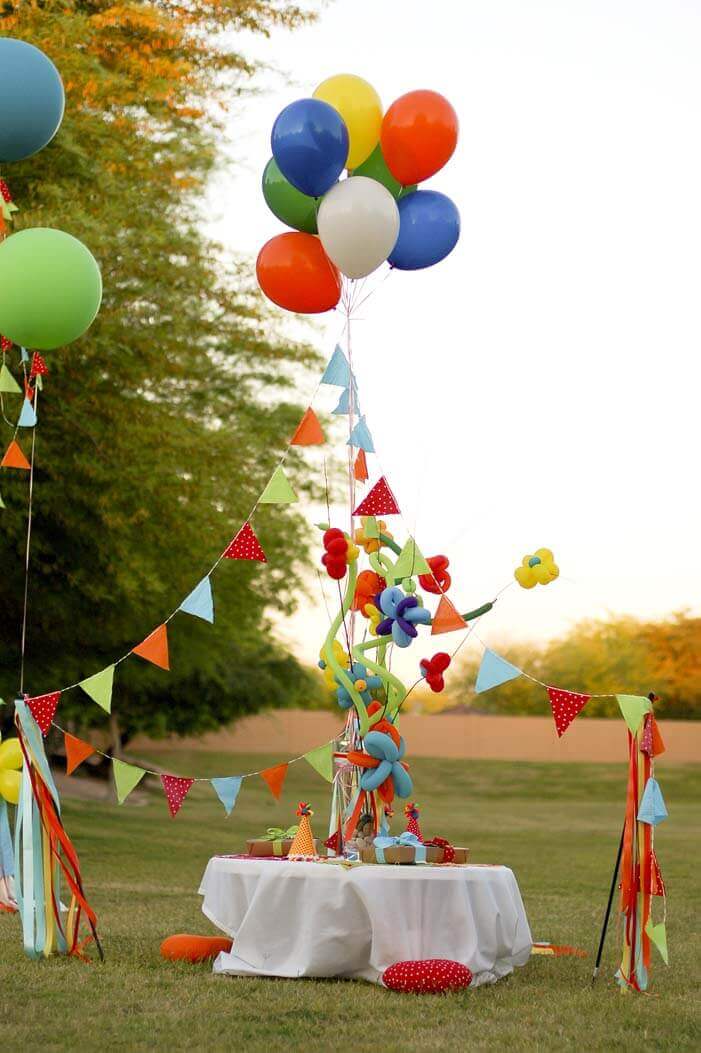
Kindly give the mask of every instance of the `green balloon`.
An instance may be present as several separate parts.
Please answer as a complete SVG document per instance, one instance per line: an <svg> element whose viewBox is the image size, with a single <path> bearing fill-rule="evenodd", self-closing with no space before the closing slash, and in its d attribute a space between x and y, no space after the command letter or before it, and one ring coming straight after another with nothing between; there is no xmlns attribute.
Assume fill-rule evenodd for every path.
<svg viewBox="0 0 701 1053"><path fill-rule="evenodd" d="M312 234L317 234L317 221L316 216L317 206L316 199L301 192L284 177L274 158L271 158L264 169L262 180L263 195L269 208L282 222L295 229Z"/></svg>
<svg viewBox="0 0 701 1053"><path fill-rule="evenodd" d="M397 200L410 193L414 192L417 188L416 184L405 187L394 177L387 166L379 142L374 150L366 160L351 173L355 176L359 175L374 179L384 185Z"/></svg>
<svg viewBox="0 0 701 1053"><path fill-rule="evenodd" d="M59 230L48 228L29 228L13 234L0 244L0 332L18 345L39 350L51 350L76 340L89 328L98 312L102 296L102 282L99 267L89 250L76 238Z"/></svg>

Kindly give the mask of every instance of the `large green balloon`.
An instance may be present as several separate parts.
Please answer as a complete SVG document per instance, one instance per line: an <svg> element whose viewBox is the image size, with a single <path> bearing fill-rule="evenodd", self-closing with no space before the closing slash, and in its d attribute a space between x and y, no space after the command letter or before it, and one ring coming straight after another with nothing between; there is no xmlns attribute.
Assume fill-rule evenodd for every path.
<svg viewBox="0 0 701 1053"><path fill-rule="evenodd" d="M304 194L291 184L283 175L274 158L271 158L264 169L262 180L263 195L269 208L282 222L295 229L312 234L317 234L316 207L316 199Z"/></svg>
<svg viewBox="0 0 701 1053"><path fill-rule="evenodd" d="M379 142L374 150L366 160L351 173L355 176L365 176L381 183L398 199L416 190L418 186L414 185L405 187L394 177L387 166Z"/></svg>
<svg viewBox="0 0 701 1053"><path fill-rule="evenodd" d="M89 250L78 240L65 232L49 228L30 228L15 233L0 244L0 332L18 345L47 351L78 339L90 326L99 311L102 295L102 282L99 267Z"/></svg>

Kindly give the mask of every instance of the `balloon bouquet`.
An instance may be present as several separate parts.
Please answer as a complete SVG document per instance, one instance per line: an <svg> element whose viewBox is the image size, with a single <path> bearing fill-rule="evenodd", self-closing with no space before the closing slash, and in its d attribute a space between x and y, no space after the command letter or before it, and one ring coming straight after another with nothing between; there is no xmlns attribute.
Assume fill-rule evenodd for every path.
<svg viewBox="0 0 701 1053"><path fill-rule="evenodd" d="M263 172L263 195L272 212L295 231L277 235L263 246L257 260L257 276L261 289L276 305L298 313L319 313L335 308L342 296L342 275L351 280L365 278L386 261L397 270L416 270L437 264L455 248L460 232L459 212L450 198L435 190L417 190L417 185L439 171L451 157L457 144L458 120L452 105L440 94L426 90L413 91L397 99L383 116L381 101L374 88L359 76L340 74L321 82L311 98L300 99L285 107L274 122L271 138L273 156Z"/></svg>

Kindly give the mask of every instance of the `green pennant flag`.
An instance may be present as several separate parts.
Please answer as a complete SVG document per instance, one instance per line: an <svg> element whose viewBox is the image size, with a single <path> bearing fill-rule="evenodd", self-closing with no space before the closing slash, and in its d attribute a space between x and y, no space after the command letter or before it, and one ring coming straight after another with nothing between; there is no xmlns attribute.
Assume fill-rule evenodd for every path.
<svg viewBox="0 0 701 1053"><path fill-rule="evenodd" d="M113 688L114 673L115 665L110 665L101 671L80 682L79 685L89 696L94 701L107 712L111 713L111 700Z"/></svg>
<svg viewBox="0 0 701 1053"><path fill-rule="evenodd" d="M634 735L638 732L645 713L651 710L651 704L650 700L642 696L620 695L616 696L622 714L630 731Z"/></svg>
<svg viewBox="0 0 701 1053"><path fill-rule="evenodd" d="M414 575L431 573L431 570L426 560L420 551L414 539L410 537L402 549L392 572L396 580L410 577Z"/></svg>
<svg viewBox="0 0 701 1053"><path fill-rule="evenodd" d="M121 805L138 784L146 773L145 770L112 757L114 778L118 801Z"/></svg>
<svg viewBox="0 0 701 1053"><path fill-rule="evenodd" d="M288 480L283 470L282 466L278 466L270 479L259 500L259 503L292 503L297 501L297 497Z"/></svg>
<svg viewBox="0 0 701 1053"><path fill-rule="evenodd" d="M305 760L328 782L333 782L333 745L329 742L310 751L303 756Z"/></svg>
<svg viewBox="0 0 701 1053"><path fill-rule="evenodd" d="M0 369L0 392L11 394L22 394L22 389L16 381L5 363L3 363Z"/></svg>
<svg viewBox="0 0 701 1053"><path fill-rule="evenodd" d="M656 947L666 965L669 965L665 923L662 922L656 925L651 924L653 919L649 918L645 926L645 930L651 941Z"/></svg>

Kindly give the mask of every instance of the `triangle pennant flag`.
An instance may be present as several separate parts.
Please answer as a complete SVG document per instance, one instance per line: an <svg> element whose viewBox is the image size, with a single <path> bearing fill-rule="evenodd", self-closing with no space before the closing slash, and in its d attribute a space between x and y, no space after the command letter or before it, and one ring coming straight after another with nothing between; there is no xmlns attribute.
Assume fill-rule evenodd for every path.
<svg viewBox="0 0 701 1053"><path fill-rule="evenodd" d="M29 470L31 466L18 443L13 440L10 443L0 463L1 467L15 468L18 469Z"/></svg>
<svg viewBox="0 0 701 1053"><path fill-rule="evenodd" d="M652 826L656 826L667 818L668 814L659 784L655 778L648 778L639 807L637 817L638 822L642 822Z"/></svg>
<svg viewBox="0 0 701 1053"><path fill-rule="evenodd" d="M230 559L253 560L265 563L267 558L249 521L247 521L240 529L223 554L224 558Z"/></svg>
<svg viewBox="0 0 701 1053"><path fill-rule="evenodd" d="M548 694L558 736L561 737L575 718L579 714L591 697L590 695L568 691L552 687L547 687Z"/></svg>
<svg viewBox="0 0 701 1053"><path fill-rule="evenodd" d="M138 784L146 773L145 770L137 766L126 763L112 757L114 779L118 803L121 805Z"/></svg>
<svg viewBox="0 0 701 1053"><path fill-rule="evenodd" d="M179 811L186 796L194 782L194 778L179 777L167 774L161 774L160 778L165 794L171 817L175 817Z"/></svg>
<svg viewBox="0 0 701 1053"><path fill-rule="evenodd" d="M63 734L66 753L66 774L70 776L81 763L95 752L94 747L90 744L73 736L67 732Z"/></svg>
<svg viewBox="0 0 701 1053"><path fill-rule="evenodd" d="M167 629L165 624L161 624L148 635L142 642L132 649L132 653L165 670L170 670L168 648Z"/></svg>
<svg viewBox="0 0 701 1053"><path fill-rule="evenodd" d="M39 376L48 375L49 370L48 369L43 358L36 350L33 354L30 372L30 379Z"/></svg>
<svg viewBox="0 0 701 1053"><path fill-rule="evenodd" d="M363 415L355 425L347 441L347 445L364 450L366 452L374 454L375 450L371 434L365 421L365 417Z"/></svg>
<svg viewBox="0 0 701 1053"><path fill-rule="evenodd" d="M259 499L259 503L292 503L297 501L297 497L286 476L280 464L275 470Z"/></svg>
<svg viewBox="0 0 701 1053"><path fill-rule="evenodd" d="M365 451L360 449L355 460L353 471L355 480L359 482L365 482L368 478L368 471Z"/></svg>
<svg viewBox="0 0 701 1053"><path fill-rule="evenodd" d="M432 621L431 635L436 635L444 633L467 628L467 623L461 616L447 596L442 595Z"/></svg>
<svg viewBox="0 0 701 1053"><path fill-rule="evenodd" d="M43 737L47 735L57 708L61 693L60 691L24 699L42 733Z"/></svg>
<svg viewBox="0 0 701 1053"><path fill-rule="evenodd" d="M268 786L275 799L279 799L288 769L288 764L284 763L264 770L259 773Z"/></svg>
<svg viewBox="0 0 701 1053"><path fill-rule="evenodd" d="M205 576L186 598L181 603L179 610L206 621L210 624L214 622L214 609L211 582L209 576Z"/></svg>
<svg viewBox="0 0 701 1053"><path fill-rule="evenodd" d="M304 755L304 759L330 784L333 780L334 775L333 766L333 744L329 742L310 751Z"/></svg>
<svg viewBox="0 0 701 1053"><path fill-rule="evenodd" d="M622 714L630 731L633 735L637 734L645 714L651 710L651 704L650 700L642 696L620 695L616 696Z"/></svg>
<svg viewBox="0 0 701 1053"><path fill-rule="evenodd" d="M644 728L640 743L640 750L651 758L665 752L666 748L652 711L645 715L644 720Z"/></svg>
<svg viewBox="0 0 701 1053"><path fill-rule="evenodd" d="M218 797L225 809L227 816L230 815L235 805L242 781L242 777L234 776L233 777L215 778L211 779L210 781Z"/></svg>
<svg viewBox="0 0 701 1053"><path fill-rule="evenodd" d="M651 918L648 918L645 927L645 931L651 941L655 946L659 952L665 964L669 964L665 922L663 922L653 925Z"/></svg>
<svg viewBox="0 0 701 1053"><path fill-rule="evenodd" d="M37 423L37 416L34 408L28 398L25 397L20 415L17 422L18 427L34 427Z"/></svg>
<svg viewBox="0 0 701 1053"><path fill-rule="evenodd" d="M413 538L409 537L396 561L393 572L394 578L399 579L408 578L418 574L431 574L431 568L422 554Z"/></svg>
<svg viewBox="0 0 701 1053"><path fill-rule="evenodd" d="M384 515L399 514L400 510L395 498L383 475L353 512L353 515Z"/></svg>
<svg viewBox="0 0 701 1053"><path fill-rule="evenodd" d="M350 370L348 362L345 355L339 345L337 344L331 357L321 378L320 383L333 386L348 387L350 383Z"/></svg>
<svg viewBox="0 0 701 1053"><path fill-rule="evenodd" d="M651 895L664 897L666 894L666 889L654 848L651 853L651 861L650 888L644 890L650 892Z"/></svg>
<svg viewBox="0 0 701 1053"><path fill-rule="evenodd" d="M312 407L308 407L299 424L290 442L290 445L300 445L304 446L325 444L326 440L317 416Z"/></svg>
<svg viewBox="0 0 701 1053"><path fill-rule="evenodd" d="M89 697L108 713L111 713L111 703L115 665L111 665L80 682L78 686L87 693Z"/></svg>
<svg viewBox="0 0 701 1053"><path fill-rule="evenodd" d="M507 682L520 676L522 671L510 663L488 648L484 652L475 687L475 692L480 693Z"/></svg>
<svg viewBox="0 0 701 1053"><path fill-rule="evenodd" d="M29 356L26 348L22 347L20 348L21 358L21 363L25 363L29 360Z"/></svg>
<svg viewBox="0 0 701 1053"><path fill-rule="evenodd" d="M5 363L4 362L0 368L0 392L8 394L22 394L22 389L15 379Z"/></svg>

